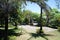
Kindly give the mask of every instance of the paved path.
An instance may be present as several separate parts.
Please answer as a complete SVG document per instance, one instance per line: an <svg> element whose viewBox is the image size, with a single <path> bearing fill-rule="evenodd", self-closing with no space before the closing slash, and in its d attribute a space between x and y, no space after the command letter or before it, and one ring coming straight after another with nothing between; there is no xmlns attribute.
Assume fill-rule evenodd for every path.
<svg viewBox="0 0 60 40"><path fill-rule="evenodd" d="M32 36L29 34L28 33L36 33L36 29L39 29L39 27L26 25L22 25L17 27L22 28L23 28L24 31L29 32L27 33L22 35L17 37L17 40L26 40L30 38ZM47 27L43 27L43 29L45 33L48 32L54 31L58 29L55 29Z"/></svg>
<svg viewBox="0 0 60 40"><path fill-rule="evenodd" d="M38 28L39 29L41 28L39 27L27 25L22 25L17 27L22 28L28 32L36 32ZM56 29L55 29L47 27L43 27L44 32L48 32L58 30Z"/></svg>

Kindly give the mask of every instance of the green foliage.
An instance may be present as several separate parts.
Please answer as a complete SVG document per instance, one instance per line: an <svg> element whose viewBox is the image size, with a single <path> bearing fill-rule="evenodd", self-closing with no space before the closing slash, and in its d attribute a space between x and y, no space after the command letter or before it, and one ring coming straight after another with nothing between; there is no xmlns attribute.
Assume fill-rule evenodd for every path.
<svg viewBox="0 0 60 40"><path fill-rule="evenodd" d="M55 16L54 16L56 20L60 21L60 12L59 14L55 14Z"/></svg>
<svg viewBox="0 0 60 40"><path fill-rule="evenodd" d="M60 26L58 26L58 30L60 33Z"/></svg>
<svg viewBox="0 0 60 40"><path fill-rule="evenodd" d="M38 22L39 20L39 16L41 16L37 13L32 13L34 12L30 13L30 17L31 16L33 20Z"/></svg>
<svg viewBox="0 0 60 40"><path fill-rule="evenodd" d="M16 40L16 36L9 36L9 40Z"/></svg>
<svg viewBox="0 0 60 40"><path fill-rule="evenodd" d="M24 10L20 15L20 22L24 23L28 23L27 24L31 21L33 20L38 21L39 17L39 14L37 13L35 13L29 10Z"/></svg>
<svg viewBox="0 0 60 40"><path fill-rule="evenodd" d="M52 12L50 14L50 21L49 19L50 23L49 26L54 28L58 28L58 27L60 24L60 12L56 9L52 9Z"/></svg>

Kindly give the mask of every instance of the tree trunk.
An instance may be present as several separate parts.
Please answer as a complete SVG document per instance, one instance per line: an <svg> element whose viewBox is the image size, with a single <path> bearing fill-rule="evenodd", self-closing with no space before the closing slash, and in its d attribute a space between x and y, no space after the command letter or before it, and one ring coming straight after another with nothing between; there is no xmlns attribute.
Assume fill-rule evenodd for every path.
<svg viewBox="0 0 60 40"><path fill-rule="evenodd" d="M46 14L46 26L50 25L49 24L49 16L48 15L50 14Z"/></svg>
<svg viewBox="0 0 60 40"><path fill-rule="evenodd" d="M5 31L4 40L8 40L8 0L6 0L6 5L5 16Z"/></svg>
<svg viewBox="0 0 60 40"><path fill-rule="evenodd" d="M42 33L42 8L41 6L41 10L40 19L40 33Z"/></svg>
<svg viewBox="0 0 60 40"><path fill-rule="evenodd" d="M30 15L28 19L29 23L28 23L30 26Z"/></svg>
<svg viewBox="0 0 60 40"><path fill-rule="evenodd" d="M1 27L3 27L3 21L1 17Z"/></svg>
<svg viewBox="0 0 60 40"><path fill-rule="evenodd" d="M31 16L30 17L30 25L33 25L33 20Z"/></svg>
<svg viewBox="0 0 60 40"><path fill-rule="evenodd" d="M4 40L8 40L8 13L6 13L5 18L5 35Z"/></svg>
<svg viewBox="0 0 60 40"><path fill-rule="evenodd" d="M15 22L15 27L16 25L15 29L17 29L17 22Z"/></svg>

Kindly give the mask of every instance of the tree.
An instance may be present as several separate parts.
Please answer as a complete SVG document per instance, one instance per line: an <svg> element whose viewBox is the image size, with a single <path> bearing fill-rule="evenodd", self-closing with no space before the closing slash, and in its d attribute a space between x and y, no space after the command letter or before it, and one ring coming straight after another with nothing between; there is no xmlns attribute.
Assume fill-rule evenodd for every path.
<svg viewBox="0 0 60 40"><path fill-rule="evenodd" d="M60 8L60 0L55 0L57 7Z"/></svg>
<svg viewBox="0 0 60 40"><path fill-rule="evenodd" d="M25 15L24 18L25 16L25 21L23 21L27 24L33 25L34 20L35 21L38 21L39 19L39 14L37 13L35 13L29 10L25 10L23 14Z"/></svg>
<svg viewBox="0 0 60 40"><path fill-rule="evenodd" d="M8 40L8 18L9 16L8 15L11 15L7 13L11 12L12 9L15 8L18 9L19 8L20 3L25 3L26 4L26 1L31 1L31 2L34 2L36 3L40 6L47 12L48 11L48 13L50 12L48 11L46 3L44 2L45 0L0 0L1 3L2 5L1 6L4 11L4 16L5 16L4 18L5 18L5 40ZM3 5L3 6L2 6ZM6 14L5 14L6 13Z"/></svg>
<svg viewBox="0 0 60 40"><path fill-rule="evenodd" d="M27 24L29 24L29 25L32 24L32 17L31 14L32 14L32 12L28 10L26 10L24 11L24 17L25 17L25 19L27 19L25 20ZM27 20L27 21L26 20Z"/></svg>
<svg viewBox="0 0 60 40"><path fill-rule="evenodd" d="M47 20L47 25L49 21L49 14L47 13L50 13L51 8L44 2L48 0L27 0L35 3L36 3L40 6L38 7L41 7L41 18L42 18L42 9L46 12ZM42 25L40 23L41 29L42 31ZM41 31L40 30L40 32L41 32ZM40 20L41 20L41 19L40 19Z"/></svg>
<svg viewBox="0 0 60 40"><path fill-rule="evenodd" d="M2 15L4 15L3 19L4 18L5 21L5 37L4 40L8 40L8 18L9 18L9 15L11 14L10 12L12 11L13 8L17 9L21 5L19 3L22 3L19 0L17 1L17 0L0 0L0 9L2 12L1 12ZM3 12L3 13L2 13ZM9 14L10 13L10 14Z"/></svg>
<svg viewBox="0 0 60 40"><path fill-rule="evenodd" d="M58 17L60 13L57 9L53 8L50 14L50 17L49 24L50 22L49 26L53 28L58 28L57 25L59 24L57 20L57 17L59 20L59 17Z"/></svg>

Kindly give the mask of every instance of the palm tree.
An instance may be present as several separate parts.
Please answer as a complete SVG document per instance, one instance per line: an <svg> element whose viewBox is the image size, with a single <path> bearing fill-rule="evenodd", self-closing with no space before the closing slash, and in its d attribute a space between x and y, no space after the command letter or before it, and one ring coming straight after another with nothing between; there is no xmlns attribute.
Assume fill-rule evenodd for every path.
<svg viewBox="0 0 60 40"><path fill-rule="evenodd" d="M26 1L30 1L38 4L40 6L38 7L42 7L41 8L40 20L40 33L43 33L41 32L42 30L42 11L45 11L46 12L47 20L46 24L48 25L49 21L49 15L51 8L44 2L48 0L28 0Z"/></svg>
<svg viewBox="0 0 60 40"><path fill-rule="evenodd" d="M46 14L48 14L49 13L49 10L50 8L48 8L49 6L46 5L46 3L44 2L45 0L0 0L0 2L3 2L4 5L3 6L4 6L5 13L6 13L4 18L5 18L5 37L4 40L8 40L8 13L10 11L11 7L13 4L16 4L13 7L18 8L20 4L19 4L19 1L20 3L25 3L26 4L26 1L31 1L31 2L37 3L39 6L41 6L41 14L42 14L42 8L46 12ZM41 25L41 28L42 28L42 25ZM43 18L41 17L41 18ZM42 16L42 15L41 15ZM48 16L48 15L47 15ZM41 19L40 19L41 20ZM42 30L42 29L41 30Z"/></svg>
<svg viewBox="0 0 60 40"><path fill-rule="evenodd" d="M20 5L19 4L17 1L18 0L0 0L0 6L1 10L4 14L2 15L4 15L5 25L5 35L4 40L8 40L8 17L9 13L12 9L12 7L17 9ZM21 2L20 1L20 3L21 3Z"/></svg>

